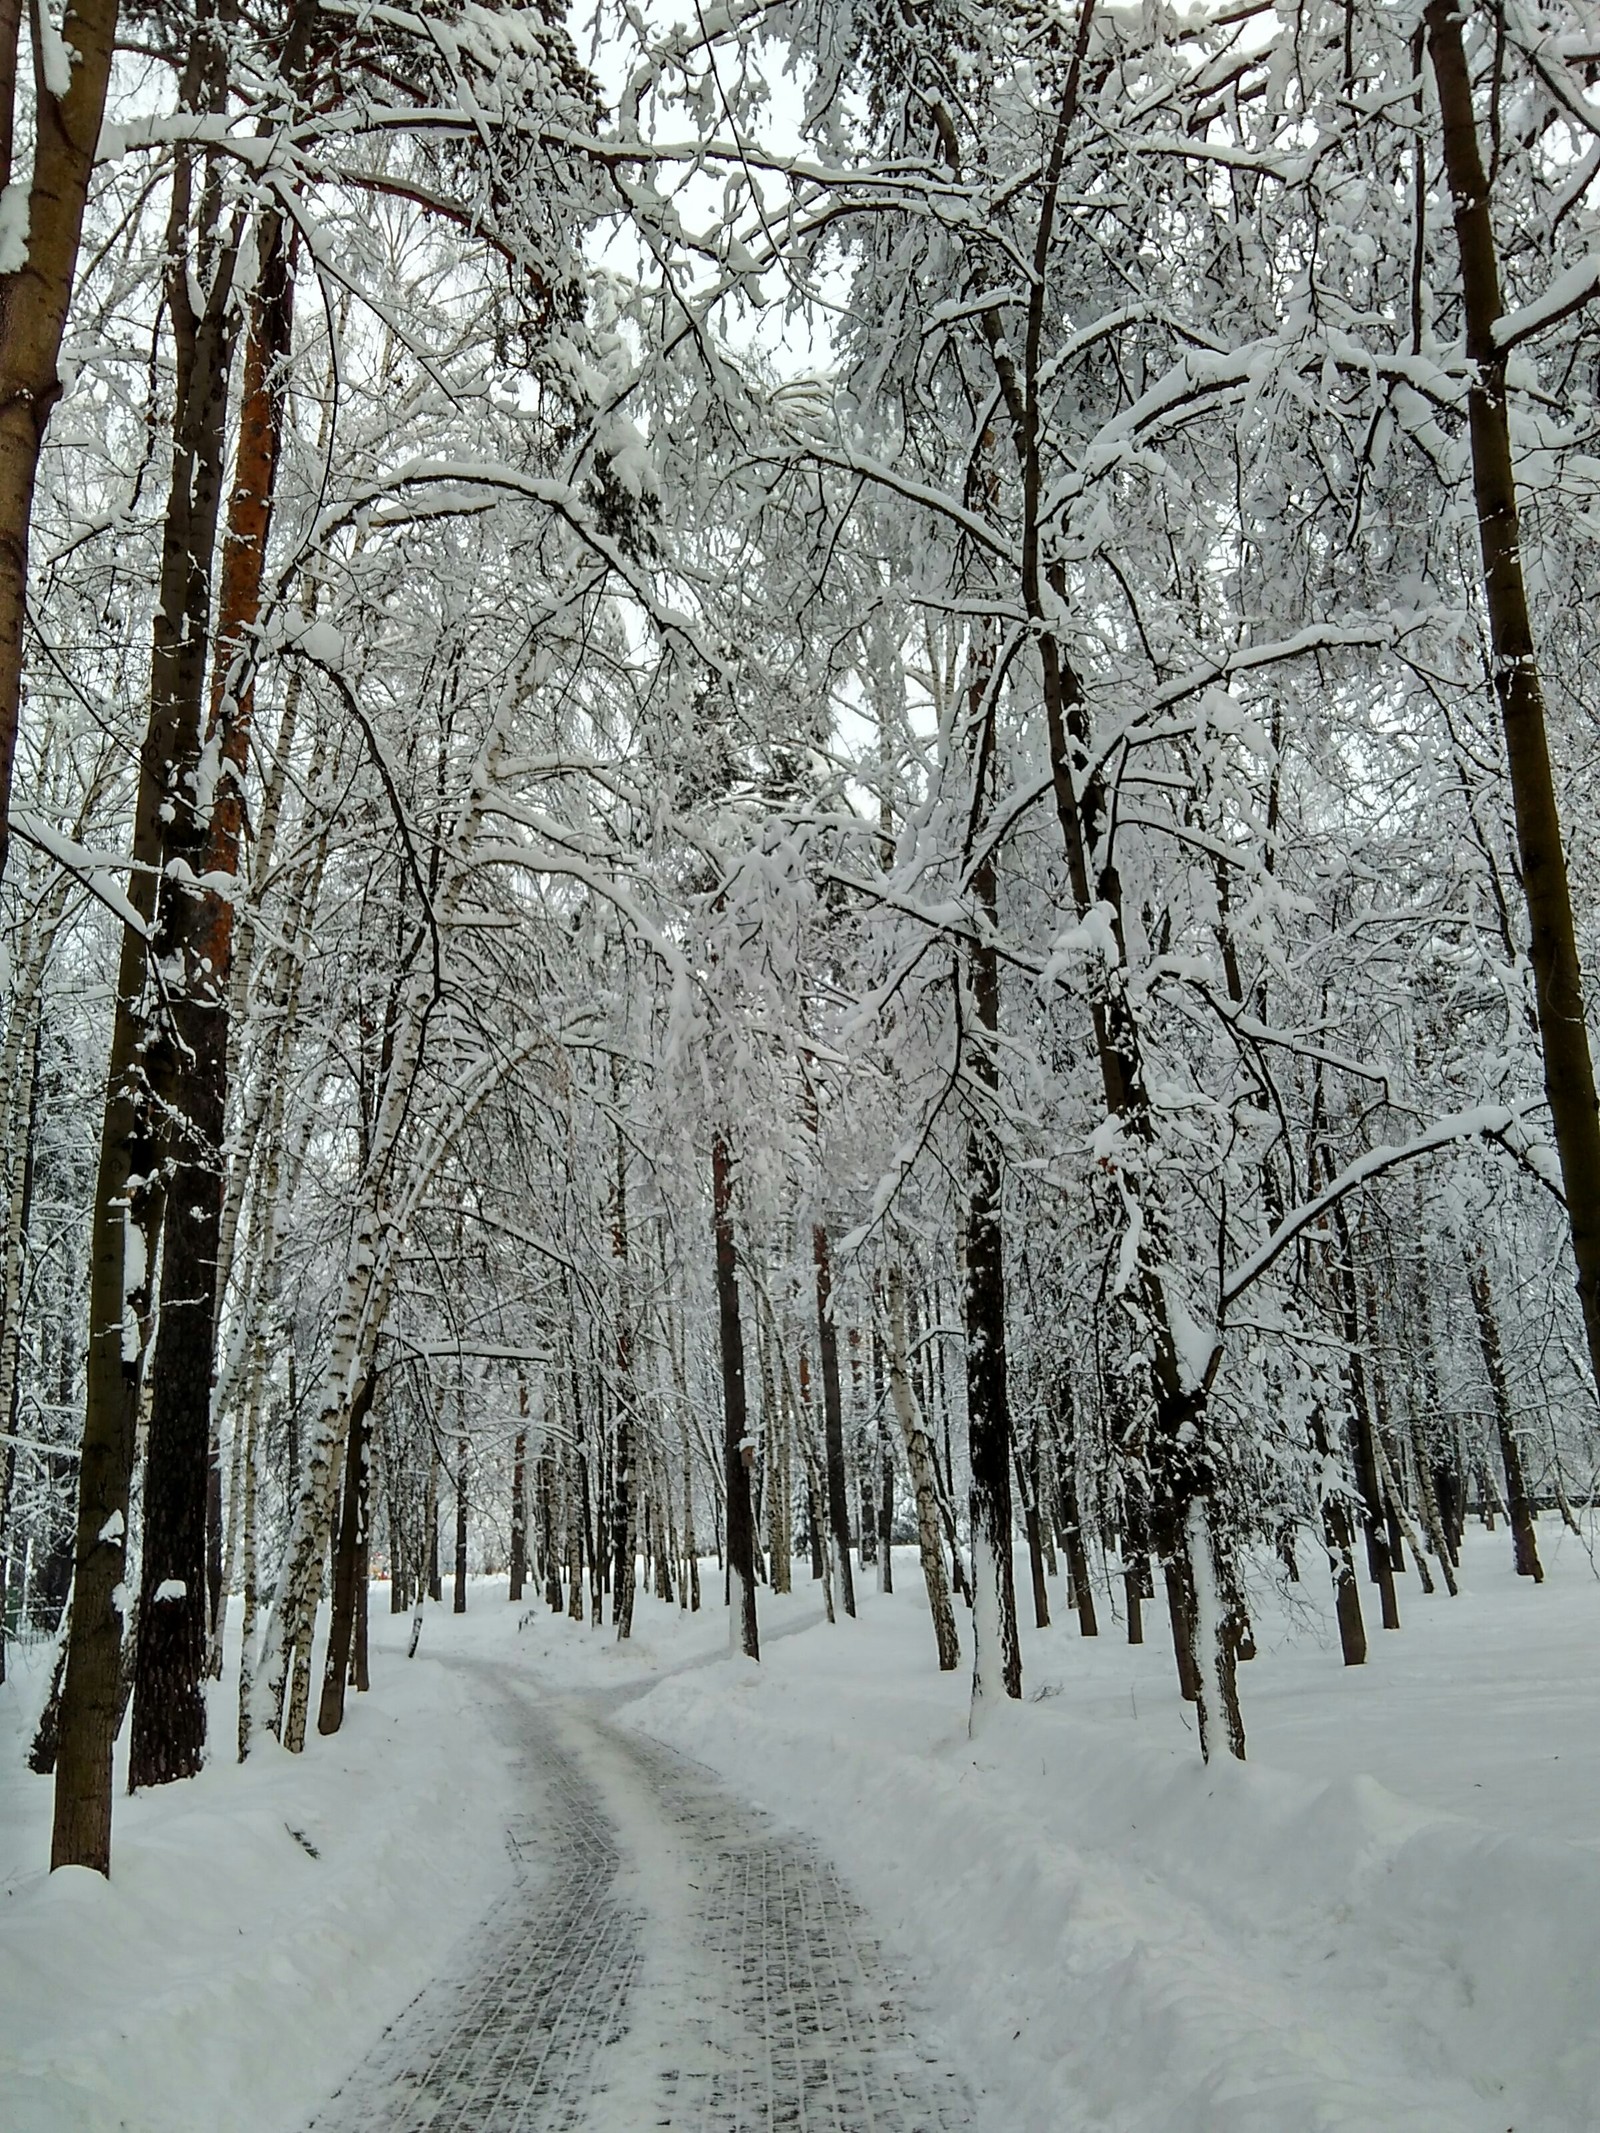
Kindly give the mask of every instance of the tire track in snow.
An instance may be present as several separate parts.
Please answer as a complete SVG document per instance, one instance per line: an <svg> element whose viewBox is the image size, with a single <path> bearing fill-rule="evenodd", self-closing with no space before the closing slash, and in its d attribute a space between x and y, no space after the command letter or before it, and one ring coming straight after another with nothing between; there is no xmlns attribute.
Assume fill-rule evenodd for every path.
<svg viewBox="0 0 1600 2133"><path fill-rule="evenodd" d="M961 2083L917 2042L864 1915L816 1849L732 1797L713 1774L662 1745L607 1724L599 1704L540 1702L513 1668L475 1667L497 1690L537 1801L508 1833L516 1883L432 1984L395 2023L316 2123L316 2133L637 2133L963 2133L976 2122Z"/></svg>

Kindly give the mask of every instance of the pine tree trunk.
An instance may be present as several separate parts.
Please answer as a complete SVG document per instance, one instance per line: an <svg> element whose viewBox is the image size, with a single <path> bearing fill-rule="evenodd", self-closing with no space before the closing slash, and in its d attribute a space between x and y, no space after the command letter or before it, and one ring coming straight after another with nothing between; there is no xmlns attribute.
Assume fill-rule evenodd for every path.
<svg viewBox="0 0 1600 2133"><path fill-rule="evenodd" d="M56 94L49 66L36 64L31 98L33 129L32 168L22 226L26 233L26 263L0 278L0 876L4 875L27 624L29 537L35 485L46 427L62 388L57 365L75 277L83 220L100 138L118 19L117 0L68 0L58 36L72 57L64 93ZM14 143L17 121L20 8L14 0L4 11L3 114L8 145ZM89 1806L83 1828L86 1850L109 1854L109 1835L97 1837L98 1811ZM95 1857L61 1857L56 1862L105 1866ZM56 1835L70 1853L72 1830L63 1826ZM9 185L23 182L9 166L2 175Z"/></svg>

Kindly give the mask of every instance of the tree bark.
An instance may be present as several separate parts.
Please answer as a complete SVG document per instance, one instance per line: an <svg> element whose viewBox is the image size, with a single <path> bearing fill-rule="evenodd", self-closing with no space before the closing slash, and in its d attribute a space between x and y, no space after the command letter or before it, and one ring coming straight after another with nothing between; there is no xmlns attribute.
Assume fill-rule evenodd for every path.
<svg viewBox="0 0 1600 2133"><path fill-rule="evenodd" d="M1507 356L1495 337L1504 310L1489 181L1484 167L1461 28L1461 0L1430 0L1423 15L1440 108L1443 150L1461 272L1466 351L1472 371L1468 402L1473 477L1495 690L1504 729L1547 1092L1561 1170L1591 1369L1600 1392L1600 1126L1566 856L1547 738L1545 707L1522 562L1515 470L1507 394Z"/></svg>
<svg viewBox="0 0 1600 2133"><path fill-rule="evenodd" d="M463 1419L463 1426L458 1434L455 1498L455 1519L452 1611L457 1614L467 1611L468 1478L468 1441Z"/></svg>
<svg viewBox="0 0 1600 2133"><path fill-rule="evenodd" d="M616 1314L617 1409L614 1427L614 1485L612 1499L612 1617L619 1642L630 1638L634 1608L637 1544L637 1461L632 1310L628 1258L626 1146L620 1122L615 1132L615 1189L612 1244L617 1287ZM620 1102L614 1067L613 1097Z"/></svg>
<svg viewBox="0 0 1600 2133"><path fill-rule="evenodd" d="M970 1722L976 1726L986 1704L998 1695L1021 1698L1021 1660L1016 1615L1012 1547L1011 1430L1007 1369L1006 1294L1003 1249L1003 1173L993 1121L973 1112L966 1128L966 1280L964 1296L970 1486L969 1515L973 1561L974 1663ZM970 1042L971 1076L989 1105L998 1097L999 1071L995 1048L1000 1026L999 962L994 942L997 919L997 876L993 845L987 844L972 867L970 883L978 926L968 953L969 998L975 1028ZM974 724L974 818L976 836L983 837L993 779L994 680L991 661L980 654L968 693Z"/></svg>
<svg viewBox="0 0 1600 2133"><path fill-rule="evenodd" d="M33 85L34 151L26 221L26 255L21 267L0 277L0 878L7 862L9 814L24 661L31 510L45 430L62 388L57 367L75 277L84 215L101 130L118 20L117 0L68 0L60 25L60 47L72 56L65 91L57 96L37 37ZM4 13L6 81L0 83L4 107L6 182L12 182L11 151L15 136L20 5L9 0ZM99 1817L91 1807L84 1833L90 1850L101 1848L92 1831Z"/></svg>
<svg viewBox="0 0 1600 2133"><path fill-rule="evenodd" d="M1512 1534L1516 1573L1540 1584L1544 1577L1537 1547L1535 1513L1526 1485L1498 1326L1485 1265L1480 1257L1469 1260L1469 1279L1483 1363L1489 1383L1498 1440L1505 1474L1507 1515Z"/></svg>
<svg viewBox="0 0 1600 2133"><path fill-rule="evenodd" d="M731 1629L736 1648L752 1659L759 1659L759 1637L756 1608L752 1515L747 1458L750 1452L743 1341L733 1220L732 1165L726 1137L718 1130L712 1140L713 1211L724 1408L724 1478L726 1498L727 1555L733 1610Z"/></svg>
<svg viewBox="0 0 1600 2133"><path fill-rule="evenodd" d="M889 1373L891 1397L905 1447L916 1507L919 1556L932 1618L941 1671L953 1671L960 1665L960 1651L953 1605L945 1567L938 1504L934 1453L925 1425L915 1413L907 1368L903 1272L897 1260L891 1264L888 1277Z"/></svg>
<svg viewBox="0 0 1600 2133"><path fill-rule="evenodd" d="M146 1094L144 1002L148 938L124 927L120 949L92 1215L84 1435L79 1464L74 1584L55 1780L52 1866L84 1865L109 1874L113 1745L122 1693L122 1624L115 1596L125 1582L127 1525L142 1367L163 1216L158 1155ZM231 252L216 260L203 312L191 307L190 246L203 252L214 244L216 189L202 192L202 242L191 231L192 159L179 156L167 233L174 266L167 289L175 340L174 446L152 643L149 723L140 754L127 899L148 934L153 932L169 827L193 802L180 780L197 762L209 605L210 561L219 506ZM196 1491L167 1431L157 1449L153 1490L157 1538L145 1555L145 1582L184 1594L164 1601L143 1634L147 1643L145 1713L132 1779L192 1773L203 1751L205 1446L209 1441L209 1357ZM186 71L181 101L192 108L202 88L201 39ZM193 1368L188 1358L179 1361L180 1395L193 1401ZM181 1243L173 1286L181 1321L185 1297ZM163 1710L169 1675L174 1696L170 1727ZM8 594L0 585L0 638Z"/></svg>
<svg viewBox="0 0 1600 2133"><path fill-rule="evenodd" d="M826 1226L819 1222L813 1225L813 1249L823 1400L825 1467L828 1519L836 1578L844 1613L853 1619L856 1614L843 1431L842 1402L836 1325L833 1312L831 1260Z"/></svg>
<svg viewBox="0 0 1600 2133"><path fill-rule="evenodd" d="M526 1469L527 1433L525 1428L518 1428L514 1444L509 1565L509 1600L514 1603L522 1600L526 1573L527 1517L526 1500ZM524 1412L526 1405L525 1387L521 1395ZM548 1503L541 1501L541 1510L548 1512Z"/></svg>
<svg viewBox="0 0 1600 2133"><path fill-rule="evenodd" d="M370 1417L377 1377L369 1371L353 1401L348 1435L340 1519L336 1542L330 1625L317 1723L318 1734L328 1735L338 1731L342 1723L358 1602L364 1478L369 1455Z"/></svg>

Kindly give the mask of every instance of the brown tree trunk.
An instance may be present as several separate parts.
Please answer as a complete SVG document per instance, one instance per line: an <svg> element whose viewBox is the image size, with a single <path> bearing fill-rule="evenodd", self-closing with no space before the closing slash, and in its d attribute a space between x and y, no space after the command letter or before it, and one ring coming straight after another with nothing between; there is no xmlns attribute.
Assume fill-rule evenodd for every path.
<svg viewBox="0 0 1600 2133"><path fill-rule="evenodd" d="M875 1413L869 1427L863 1420L863 1371L860 1328L852 1325L848 1335L851 1371L854 1455L857 1469L859 1522L858 1528L859 1562L863 1571L877 1566L879 1539L875 1458L882 1432Z"/></svg>
<svg viewBox="0 0 1600 2133"><path fill-rule="evenodd" d="M467 1611L468 1495L468 1440L464 1425L458 1436L456 1477L453 1591L453 1613L459 1614Z"/></svg>
<svg viewBox="0 0 1600 2133"><path fill-rule="evenodd" d="M1430 0L1423 15L1440 108L1445 172L1450 189L1462 283L1466 351L1472 371L1468 402L1472 465L1495 687L1505 736L1547 1091L1561 1170L1591 1368L1600 1390L1600 1128L1565 850L1547 737L1545 707L1524 579L1507 389L1507 355L1495 338L1503 307L1489 183L1482 156L1461 29L1462 0Z"/></svg>
<svg viewBox="0 0 1600 2133"><path fill-rule="evenodd" d="M719 1130L712 1141L713 1210L724 1406L724 1478L726 1498L727 1558L738 1648L750 1659L759 1659L759 1636L756 1609L752 1513L749 1484L749 1441L743 1341L733 1220L731 1157L725 1137Z"/></svg>
<svg viewBox="0 0 1600 2133"><path fill-rule="evenodd" d="M966 1277L964 1298L970 1487L969 1516L973 1557L974 1657L971 1719L975 1724L987 1699L1021 1697L1021 1659L1016 1616L1012 1549L1011 1426L1007 1366L1006 1293L1003 1245L1003 1171L993 1121L973 1111L966 1126ZM970 1040L971 1077L991 1104L999 1095L997 1047L1000 1024L999 960L994 941L999 911L995 848L986 842L971 868L970 884L978 925L968 952L969 998L974 1027ZM968 691L973 728L974 836L985 838L994 785L996 708L993 660L980 650Z"/></svg>
<svg viewBox="0 0 1600 2133"><path fill-rule="evenodd" d="M113 1596L124 1581L126 1529L142 1365L162 1221L160 1158L146 1096L145 963L150 941L125 928L120 953L92 1220L84 1435L80 1463L73 1608L62 1702L51 1863L109 1869L113 1745L123 1671L121 1619ZM193 825L191 776L199 754L211 563L219 501L232 253L215 249L217 191L203 189L200 238L190 227L192 161L184 155L175 170L168 234L176 268L167 287L176 347L173 460L152 643L150 711L135 800L128 902L152 933L170 835L179 824ZM179 1282L205 1278L184 1235L174 1249L173 1385L163 1397L163 1424L152 1450L142 1588L171 1596L138 1611L146 1687L136 1717L131 1783L156 1782L198 1770L204 1743L205 1475L209 1439L210 1361L184 1352L185 1313L193 1293ZM211 283L203 315L191 308L190 245L210 261ZM182 99L193 106L202 86L199 59L190 59Z"/></svg>
<svg viewBox="0 0 1600 2133"><path fill-rule="evenodd" d="M853 1618L856 1613L852 1564L837 1332L833 1311L831 1261L826 1226L818 1222L812 1229L823 1402L825 1467L828 1519L838 1586L845 1614Z"/></svg>
<svg viewBox="0 0 1600 2133"><path fill-rule="evenodd" d="M33 165L26 212L26 256L20 267L0 277L0 877L8 857L8 825L24 661L31 510L46 426L61 390L57 364L76 271L84 213L102 125L118 19L117 0L68 0L59 27L60 44L72 55L64 93L58 96L36 37L33 92ZM0 14L0 123L4 129L4 182L11 183L18 96L20 0L8 0ZM110 1851L91 1828L100 1817L91 1809L85 1829L86 1849ZM64 1856L56 1862L105 1866L95 1858L70 1860Z"/></svg>
<svg viewBox="0 0 1600 2133"><path fill-rule="evenodd" d="M613 1564L612 1618L619 1642L630 1638L634 1604L637 1545L637 1489L633 1365L633 1333L628 1258L626 1146L620 1122L615 1134L615 1193L612 1243L618 1289L616 1328L617 1390L611 1540ZM621 1101L613 1063L613 1097Z"/></svg>
<svg viewBox="0 0 1600 2133"><path fill-rule="evenodd" d="M349 1675L360 1587L363 1504L370 1432L370 1416L376 1384L375 1374L368 1372L353 1400L347 1442L340 1517L336 1536L328 1642L317 1722L318 1734L328 1735L338 1731L342 1723L346 1686Z"/></svg>
<svg viewBox="0 0 1600 2133"><path fill-rule="evenodd" d="M1060 1484L1064 1517L1063 1534L1075 1606L1079 1620L1080 1634L1085 1637L1098 1636L1098 1624L1087 1553L1083 1536L1075 1476L1064 1473ZM1142 1641L1142 1617L1139 1639L1129 1638L1129 1642Z"/></svg>
<svg viewBox="0 0 1600 2133"><path fill-rule="evenodd" d="M1482 1357L1490 1388L1498 1440L1506 1479L1506 1508L1513 1539L1516 1574L1542 1583L1543 1571L1537 1548L1535 1512L1526 1485L1499 1332L1485 1265L1480 1257L1469 1260L1469 1278Z"/></svg>

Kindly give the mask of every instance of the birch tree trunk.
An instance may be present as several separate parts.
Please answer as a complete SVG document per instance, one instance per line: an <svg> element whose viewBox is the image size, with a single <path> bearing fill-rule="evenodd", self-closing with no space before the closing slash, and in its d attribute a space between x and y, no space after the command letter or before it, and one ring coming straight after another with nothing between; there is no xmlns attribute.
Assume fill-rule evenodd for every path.
<svg viewBox="0 0 1600 2133"><path fill-rule="evenodd" d="M888 1273L888 1365L891 1397L905 1448L916 1508L919 1556L934 1628L940 1671L954 1671L960 1664L960 1649L941 1536L934 1451L925 1426L914 1409L907 1366L904 1277L899 1261L892 1262Z"/></svg>

